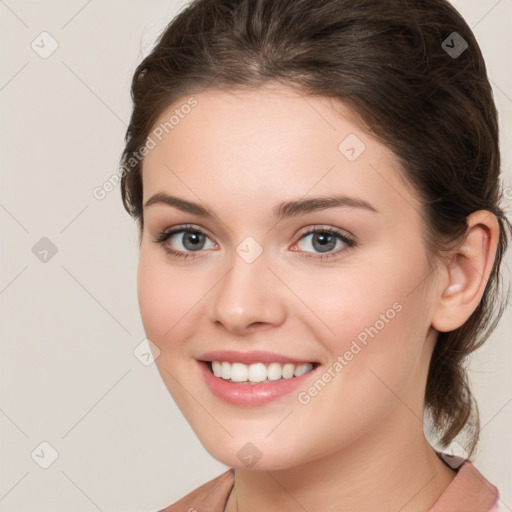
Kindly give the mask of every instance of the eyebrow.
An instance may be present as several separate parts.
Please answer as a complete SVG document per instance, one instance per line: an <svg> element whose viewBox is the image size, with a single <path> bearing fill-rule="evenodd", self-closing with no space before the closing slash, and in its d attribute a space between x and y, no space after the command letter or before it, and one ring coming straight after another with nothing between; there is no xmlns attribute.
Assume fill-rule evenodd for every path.
<svg viewBox="0 0 512 512"><path fill-rule="evenodd" d="M303 215L313 212L336 207L345 207L363 209L376 213L380 213L375 207L366 201L361 199L342 195L333 195L329 196L324 196L305 198L283 202L274 207L272 211L273 217L280 220L285 218ZM144 209L155 204L164 204L178 209L182 211L203 217L215 217L213 211L198 204L178 197L159 192L155 194L145 202Z"/></svg>

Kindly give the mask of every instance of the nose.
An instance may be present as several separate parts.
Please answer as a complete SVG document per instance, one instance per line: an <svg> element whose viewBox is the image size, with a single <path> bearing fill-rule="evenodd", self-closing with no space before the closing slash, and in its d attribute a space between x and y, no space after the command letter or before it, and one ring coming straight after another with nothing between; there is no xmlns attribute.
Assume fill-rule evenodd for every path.
<svg viewBox="0 0 512 512"><path fill-rule="evenodd" d="M286 299L282 284L272 271L267 267L268 262L263 252L255 261L249 263L242 258L237 253L233 253L231 268L214 288L211 299L211 314L213 322L217 325L232 333L242 335L261 330L265 330L282 325L286 316Z"/></svg>

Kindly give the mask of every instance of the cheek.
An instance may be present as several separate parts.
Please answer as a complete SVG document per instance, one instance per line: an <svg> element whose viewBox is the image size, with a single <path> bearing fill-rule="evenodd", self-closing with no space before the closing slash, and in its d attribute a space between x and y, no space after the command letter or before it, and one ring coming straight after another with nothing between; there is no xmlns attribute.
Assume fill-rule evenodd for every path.
<svg viewBox="0 0 512 512"><path fill-rule="evenodd" d="M172 270L171 265L167 264L162 256L141 248L138 265L137 276L137 288L140 313L147 337L156 343L162 349L167 350L177 346L176 341L180 340L179 333L190 324L193 317L194 305L199 299L204 291L197 289L187 272L178 269Z"/></svg>
<svg viewBox="0 0 512 512"><path fill-rule="evenodd" d="M146 334L149 338L160 346L160 339L169 327L168 323L170 320L167 315L163 314L166 309L172 310L167 304L170 298L168 288L165 284L165 280L161 274L159 267L153 260L147 252L141 250L138 266L137 277L137 289L139 305L142 320Z"/></svg>
<svg viewBox="0 0 512 512"><path fill-rule="evenodd" d="M326 347L333 361L338 361L336 375L343 375L343 388L357 394L372 393L372 386L383 387L376 376L381 376L385 381L398 386L405 384L420 356L428 326L428 310L425 306L422 283L428 271L422 247L418 244L416 248L402 248L403 252L388 246L368 264L350 268L341 268L339 272L331 272L320 280L304 281L300 292L307 298L307 303L312 305L311 325L315 325L316 338Z"/></svg>
<svg viewBox="0 0 512 512"><path fill-rule="evenodd" d="M172 270L170 265L159 255L148 250L140 249L137 273L137 289L140 313L146 336L157 346L160 352L155 362L165 385L182 411L186 414L189 408L193 407L188 394L183 392L183 387L178 383L185 382L193 366L185 339L197 328L198 321L195 315L197 310L194 306L204 292L196 289L186 271Z"/></svg>
<svg viewBox="0 0 512 512"><path fill-rule="evenodd" d="M402 309L411 302L413 296L408 294L412 288L411 284L417 278L418 269L403 269L399 277L384 268L373 269L363 266L363 268L343 268L338 271L334 271L323 277L312 273L310 278L294 279L294 290L299 297L304 297L304 302L308 308L303 317L308 316L310 324L315 326L315 330L320 339L329 346L330 352L338 354L348 349L352 339L357 338L363 343L370 338L371 333L389 331L392 324L396 327L401 324L403 318Z"/></svg>
<svg viewBox="0 0 512 512"><path fill-rule="evenodd" d="M320 377L321 382L316 381L308 388L298 390L299 408L295 420L301 414L313 432L324 432L324 436L318 436L310 447L311 453L328 453L335 446L344 446L371 430L376 428L391 414L403 408L402 403L414 403L423 392L416 381L416 369L420 360L423 338L410 327L421 313L421 302L407 295L411 287L401 287L397 283L395 287L373 287L373 295L352 294L337 300L338 308L333 308L332 315L328 320L336 335L323 335L323 342L332 357L331 362ZM336 429L325 428L326 423L337 425ZM326 300L324 312L327 318L329 304ZM275 441L286 443L286 439L276 437Z"/></svg>

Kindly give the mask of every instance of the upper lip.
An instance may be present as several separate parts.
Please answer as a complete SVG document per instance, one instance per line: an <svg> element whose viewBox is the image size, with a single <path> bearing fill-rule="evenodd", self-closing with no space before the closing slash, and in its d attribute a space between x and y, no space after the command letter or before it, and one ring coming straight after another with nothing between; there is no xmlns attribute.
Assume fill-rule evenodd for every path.
<svg viewBox="0 0 512 512"><path fill-rule="evenodd" d="M295 357L291 357L281 354L265 351L252 351L242 352L231 350L220 350L207 352L197 357L197 359L203 361L238 362L246 364L250 364L259 362L268 363L276 362L281 363L303 364L312 363L315 361L302 359Z"/></svg>

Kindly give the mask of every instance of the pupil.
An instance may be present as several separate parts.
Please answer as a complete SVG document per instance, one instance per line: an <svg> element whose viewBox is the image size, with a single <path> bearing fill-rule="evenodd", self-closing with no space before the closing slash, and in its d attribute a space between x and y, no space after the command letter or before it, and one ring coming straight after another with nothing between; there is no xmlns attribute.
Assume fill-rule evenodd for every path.
<svg viewBox="0 0 512 512"><path fill-rule="evenodd" d="M199 247L197 246L201 244L202 238L201 240L202 236L201 233L195 232L188 232L184 239L183 245L188 249L191 250L197 249ZM189 241L192 240L192 242Z"/></svg>

